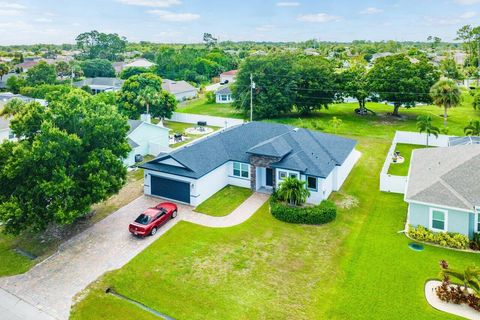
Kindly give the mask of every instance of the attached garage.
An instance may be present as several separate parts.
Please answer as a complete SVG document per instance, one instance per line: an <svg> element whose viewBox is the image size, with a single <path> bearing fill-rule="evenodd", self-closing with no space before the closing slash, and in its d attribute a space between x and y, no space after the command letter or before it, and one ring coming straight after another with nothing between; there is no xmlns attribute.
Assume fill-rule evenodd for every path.
<svg viewBox="0 0 480 320"><path fill-rule="evenodd" d="M190 183L182 181L165 178L151 175L151 193L152 195L174 200L186 203L190 203Z"/></svg>

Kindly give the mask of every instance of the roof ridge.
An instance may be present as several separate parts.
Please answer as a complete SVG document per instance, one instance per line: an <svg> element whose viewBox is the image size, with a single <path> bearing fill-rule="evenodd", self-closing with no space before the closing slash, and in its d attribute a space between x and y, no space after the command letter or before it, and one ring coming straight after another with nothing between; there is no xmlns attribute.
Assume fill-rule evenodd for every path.
<svg viewBox="0 0 480 320"><path fill-rule="evenodd" d="M335 163L338 163L337 159L331 154L327 148L316 139L311 130L305 130L319 147L330 157L330 159L335 161Z"/></svg>
<svg viewBox="0 0 480 320"><path fill-rule="evenodd" d="M441 178L440 177L439 182L451 192L468 207L474 207L474 205L472 204L460 194L449 184Z"/></svg>

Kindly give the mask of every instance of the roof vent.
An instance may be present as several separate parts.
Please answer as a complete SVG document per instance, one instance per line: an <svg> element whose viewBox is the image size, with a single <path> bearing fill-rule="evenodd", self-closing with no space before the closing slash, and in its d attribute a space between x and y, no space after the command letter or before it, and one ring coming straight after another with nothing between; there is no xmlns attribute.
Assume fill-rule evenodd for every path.
<svg viewBox="0 0 480 320"><path fill-rule="evenodd" d="M299 128L294 128L293 131L298 132L299 130Z"/></svg>

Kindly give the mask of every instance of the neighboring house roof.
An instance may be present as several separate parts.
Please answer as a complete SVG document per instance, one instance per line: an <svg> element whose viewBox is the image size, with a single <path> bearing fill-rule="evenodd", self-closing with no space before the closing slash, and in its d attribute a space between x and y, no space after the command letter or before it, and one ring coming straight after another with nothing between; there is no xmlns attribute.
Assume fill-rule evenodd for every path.
<svg viewBox="0 0 480 320"><path fill-rule="evenodd" d="M217 95L227 95L232 94L232 92L228 86L225 86L219 89L214 93Z"/></svg>
<svg viewBox="0 0 480 320"><path fill-rule="evenodd" d="M148 126L154 127L161 130L171 131L168 128L150 123L140 120L128 120L129 129L127 133L127 140L129 144L132 148L135 148L139 146L139 141L135 141L135 140L131 138L131 134L141 126L143 125ZM144 138L147 140L151 139L151 137L143 135L142 134L142 138Z"/></svg>
<svg viewBox="0 0 480 320"><path fill-rule="evenodd" d="M197 88L196 88L187 82L182 80L180 81L175 81L167 79L163 79L162 82L162 89L172 94L177 94L186 92L197 91Z"/></svg>
<svg viewBox="0 0 480 320"><path fill-rule="evenodd" d="M131 148L135 148L139 146L139 144L138 144L133 140L129 138L127 138L127 141L129 145Z"/></svg>
<svg viewBox="0 0 480 320"><path fill-rule="evenodd" d="M341 165L356 145L356 141L324 133L295 128L287 125L259 122L252 122L226 129L207 138L175 151L169 154L165 154L154 160L145 164L142 168L189 177L197 179L213 170L228 161L236 161L249 163L251 154L271 156L280 158L278 162L271 166L299 171L305 174L321 177L327 177L336 165ZM173 166L162 162L174 160L183 166Z"/></svg>
<svg viewBox="0 0 480 320"><path fill-rule="evenodd" d="M130 128L126 135L129 135L131 133L140 126L143 122L144 121L138 120L130 120L129 118L128 123L128 124Z"/></svg>
<svg viewBox="0 0 480 320"><path fill-rule="evenodd" d="M136 59L124 65L124 68L133 67L139 67L148 68L155 65L155 64L143 58L138 58L140 59Z"/></svg>
<svg viewBox="0 0 480 320"><path fill-rule="evenodd" d="M460 145L451 147L420 149L414 150L412 156L405 199L415 201L437 205L458 208L464 210L473 210L475 206L480 206L480 185L478 182L480 178L480 145Z"/></svg>
<svg viewBox="0 0 480 320"><path fill-rule="evenodd" d="M4 74L1 80L0 81L0 89L5 89L7 86L7 82L10 77L15 76L19 76L15 73L9 73L5 75Z"/></svg>
<svg viewBox="0 0 480 320"><path fill-rule="evenodd" d="M120 73L123 69L125 65L125 63L123 62L115 62L113 63L112 64L112 65L116 73Z"/></svg>
<svg viewBox="0 0 480 320"><path fill-rule="evenodd" d="M15 68L30 68L38 64L39 62L39 60L29 60L27 61L22 62L24 63L20 63L16 65L15 64Z"/></svg>
<svg viewBox="0 0 480 320"><path fill-rule="evenodd" d="M449 140L449 146L464 145L480 144L480 137L476 136L467 136L463 137L450 137Z"/></svg>
<svg viewBox="0 0 480 320"><path fill-rule="evenodd" d="M39 103L43 106L45 106L48 104L46 100L42 99L37 99L25 96L18 94L14 94L10 92L3 92L5 93L0 93L0 102L7 102L12 99L19 99L26 103L33 102L35 102L34 101Z"/></svg>
<svg viewBox="0 0 480 320"><path fill-rule="evenodd" d="M220 76L235 76L238 72L238 70L229 70L231 71L227 71L220 74Z"/></svg>
<svg viewBox="0 0 480 320"><path fill-rule="evenodd" d="M115 90L120 89L124 82L124 80L115 78L105 77L98 77L94 78L87 78L73 83L73 86L78 87L80 88L84 86L88 86L93 89L100 90L110 90L108 89Z"/></svg>

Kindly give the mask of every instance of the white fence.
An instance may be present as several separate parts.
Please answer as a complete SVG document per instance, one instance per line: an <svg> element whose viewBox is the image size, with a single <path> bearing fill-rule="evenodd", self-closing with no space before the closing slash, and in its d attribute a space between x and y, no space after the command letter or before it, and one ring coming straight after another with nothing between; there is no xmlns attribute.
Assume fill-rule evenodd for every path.
<svg viewBox="0 0 480 320"><path fill-rule="evenodd" d="M419 145L426 145L427 139L427 134L423 133L408 132L402 131L397 131L390 147L380 175L380 190L386 192L399 193L403 194L405 192L407 181L407 176L399 176L388 174L388 172L394 152L396 151L397 143ZM450 136L444 135L440 135L436 137L431 134L428 138L428 146L443 147L448 146L448 141Z"/></svg>
<svg viewBox="0 0 480 320"><path fill-rule="evenodd" d="M244 123L244 120L232 118L227 118L195 114L190 114L184 113L174 112L170 120L170 121L196 124L200 121L205 121L210 126L214 126L224 128L242 124Z"/></svg>

